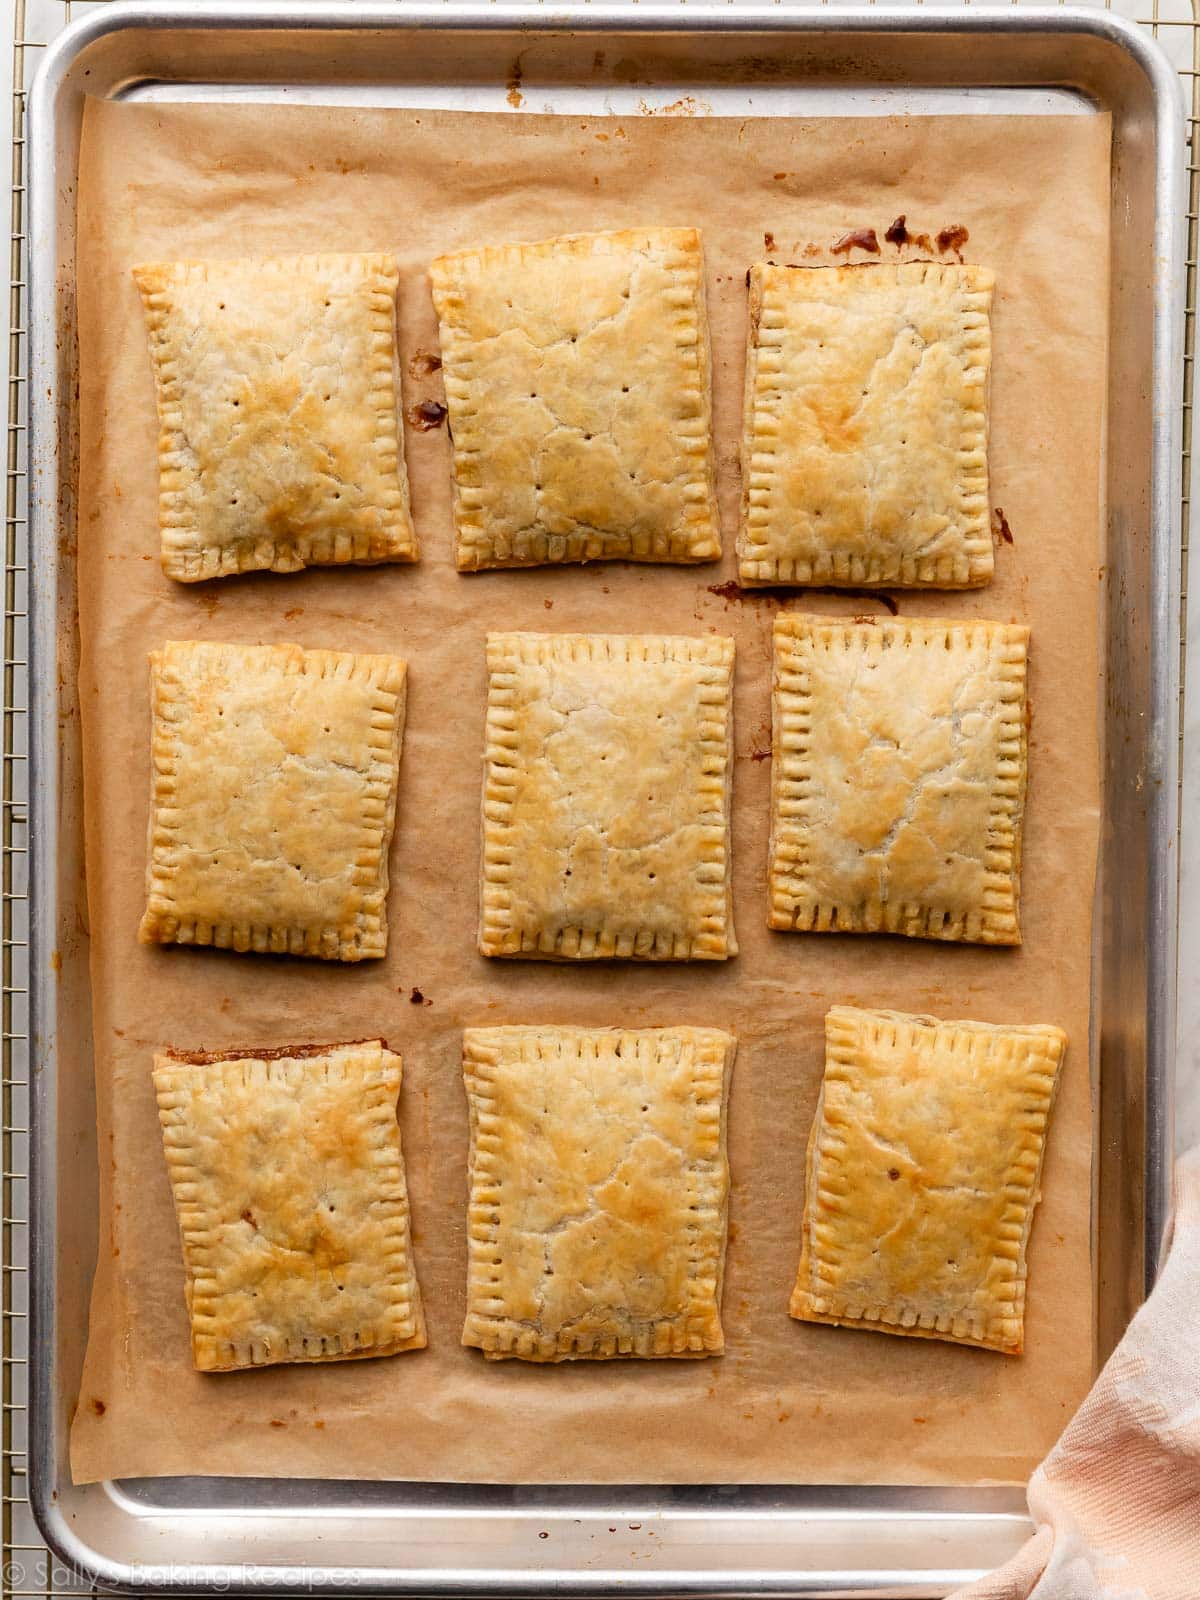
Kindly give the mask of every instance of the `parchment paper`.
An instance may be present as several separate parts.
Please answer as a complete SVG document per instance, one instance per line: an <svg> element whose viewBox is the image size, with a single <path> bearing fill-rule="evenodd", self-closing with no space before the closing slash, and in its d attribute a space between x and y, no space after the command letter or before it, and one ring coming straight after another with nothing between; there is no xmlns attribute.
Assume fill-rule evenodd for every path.
<svg viewBox="0 0 1200 1600"><path fill-rule="evenodd" d="M1088 1041L1090 941L1098 815L1099 470L1106 348L1109 125L1103 117L846 120L591 119L325 108L95 104L85 118L78 259L82 434L79 546L89 892L102 1196L91 1335L71 1444L76 1479L182 1473L522 1482L967 1482L1023 1479L1081 1398L1093 1375L1092 1118ZM1011 952L898 939L772 934L765 929L770 629L780 597L733 599L709 589L732 579L748 263L764 256L811 263L849 229L886 226L901 212L914 232L967 227L967 257L995 267L992 504L1002 507L1014 542L998 541L995 583L973 594L900 595L900 613L1022 620L1032 624L1032 729L1021 948ZM405 437L422 564L172 585L157 566L155 400L131 265L142 260L312 250L394 250L402 266L399 318L406 406L441 393L439 376L411 377L410 358L438 347L424 266L446 247L647 223L702 226L705 236L726 557L711 568L596 566L459 576L452 567L446 430ZM548 1021L731 1026L741 1038L730 1107L733 1182L723 1360L491 1365L458 1345L464 1306L466 1117L458 1050L465 1023ZM722 966L487 963L475 953L479 792L485 691L483 634L487 628L734 633L737 639L734 865L739 958ZM401 652L411 667L385 963L351 966L138 946L149 782L146 651L171 637ZM823 1064L823 1012L837 1001L984 1020L1061 1023L1072 1038L1031 1249L1025 1358L792 1322L785 1313L798 1255L804 1148ZM155 1047L271 1046L382 1034L405 1056L402 1125L431 1348L396 1358L200 1377L190 1367L181 1260L149 1077ZM875 597L785 595L787 605L844 614L881 612Z"/></svg>

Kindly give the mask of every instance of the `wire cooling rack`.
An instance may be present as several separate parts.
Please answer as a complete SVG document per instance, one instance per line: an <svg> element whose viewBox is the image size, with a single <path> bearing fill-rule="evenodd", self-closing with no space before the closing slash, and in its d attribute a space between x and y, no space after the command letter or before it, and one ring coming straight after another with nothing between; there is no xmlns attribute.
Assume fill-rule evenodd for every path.
<svg viewBox="0 0 1200 1600"><path fill-rule="evenodd" d="M0 1141L3 1164L0 1255L0 1530L3 1541L0 1600L100 1593L79 1581L44 1549L28 1505L26 1479L28 1312L29 1037L28 1032L27 610L28 560L26 453L27 408L25 119L26 93L41 51L68 22L107 0L0 0L0 15L12 5L10 267L4 556L3 757L0 769L0 820L3 876L0 908L0 1040L3 1050L0 1084ZM1183 79L1188 115L1188 226L1183 391L1182 640L1186 638L1187 581L1200 170L1200 0L1082 0L1114 9L1143 27L1159 41ZM775 0L779 3L830 4L837 0ZM974 0L978 4L1022 4L1025 0Z"/></svg>

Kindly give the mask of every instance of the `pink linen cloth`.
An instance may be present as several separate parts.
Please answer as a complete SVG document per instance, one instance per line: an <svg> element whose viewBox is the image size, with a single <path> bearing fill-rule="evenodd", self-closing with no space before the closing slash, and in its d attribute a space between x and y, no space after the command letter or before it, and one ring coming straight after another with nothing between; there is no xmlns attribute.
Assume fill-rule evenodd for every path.
<svg viewBox="0 0 1200 1600"><path fill-rule="evenodd" d="M1137 1314L1074 1419L1030 1481L1027 1503L1038 1531L1003 1568L955 1593L949 1600L1200 1600L1200 1150L1194 1150L1176 1164L1174 1208L1166 1261L1152 1295Z"/></svg>

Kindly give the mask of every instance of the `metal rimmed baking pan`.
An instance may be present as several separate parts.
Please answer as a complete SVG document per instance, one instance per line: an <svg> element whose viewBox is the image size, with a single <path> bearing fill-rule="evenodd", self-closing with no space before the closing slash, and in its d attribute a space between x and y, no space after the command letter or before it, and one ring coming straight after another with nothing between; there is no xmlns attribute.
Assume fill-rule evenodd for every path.
<svg viewBox="0 0 1200 1600"><path fill-rule="evenodd" d="M525 94L543 110L618 110L696 92L718 113L823 114L1110 111L1113 120L1112 297L1107 453L1105 774L1093 1029L1100 1070L1098 1310L1102 1349L1109 1349L1155 1276L1169 1177L1169 1087L1173 1065L1179 616L1180 404L1184 256L1183 119L1175 74L1141 33L1111 14L1067 10L792 10L773 5L597 6L562 12L539 6L320 3L116 4L86 16L50 48L30 98L32 1012L34 1064L30 1498L53 1550L104 1585L134 1589L434 1593L937 1595L1005 1558L1028 1531L1019 1493L994 1489L743 1488L479 1488L433 1485L179 1478L72 1487L66 1462L67 1431L83 1351L95 1229L96 1158L91 1086L86 938L82 938L82 840L71 775L78 759L75 705L73 265L78 135L85 94L165 99L277 98L503 109L512 61L521 54ZM599 57L639 67L619 80L595 65Z"/></svg>

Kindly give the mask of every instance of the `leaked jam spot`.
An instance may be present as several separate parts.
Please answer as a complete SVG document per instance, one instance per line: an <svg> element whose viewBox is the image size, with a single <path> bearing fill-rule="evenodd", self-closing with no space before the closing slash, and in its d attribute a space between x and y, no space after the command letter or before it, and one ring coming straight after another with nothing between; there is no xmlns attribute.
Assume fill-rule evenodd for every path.
<svg viewBox="0 0 1200 1600"><path fill-rule="evenodd" d="M830 248L833 255L848 255L852 250L857 249L876 255L880 255L880 245L874 228L862 228L846 233Z"/></svg>
<svg viewBox="0 0 1200 1600"><path fill-rule="evenodd" d="M764 248L768 253L776 251L778 247L772 231L764 231L763 238L764 244Z"/></svg>
<svg viewBox="0 0 1200 1600"><path fill-rule="evenodd" d="M937 233L937 247L940 252L945 253L952 252L962 261L962 249L968 241L969 237L968 229L960 224L953 224L945 227Z"/></svg>
<svg viewBox="0 0 1200 1600"><path fill-rule="evenodd" d="M440 355L422 350L417 350L409 361L409 373L415 378L426 377L442 369L442 360Z"/></svg>
<svg viewBox="0 0 1200 1600"><path fill-rule="evenodd" d="M425 997L422 991L416 987L412 987L410 995L410 1003L416 1005L424 1005L431 1006L433 1002Z"/></svg>
<svg viewBox="0 0 1200 1600"><path fill-rule="evenodd" d="M89 1405L90 1409L96 1417L103 1417L107 1410L107 1405L101 1398L95 1397L90 1400Z"/></svg>
<svg viewBox="0 0 1200 1600"><path fill-rule="evenodd" d="M726 600L741 600L750 596L757 596L759 591L745 591L736 580L729 580L720 584L706 586L708 592Z"/></svg>
<svg viewBox="0 0 1200 1600"><path fill-rule="evenodd" d="M286 1428L287 1422L279 1419L270 1419L269 1424L272 1428Z"/></svg>
<svg viewBox="0 0 1200 1600"><path fill-rule="evenodd" d="M995 535L1005 543L1013 546L1014 538L1009 523L1002 508L998 506L993 511Z"/></svg>
<svg viewBox="0 0 1200 1600"><path fill-rule="evenodd" d="M893 1167L888 1169L888 1178L892 1181L898 1181L900 1177L900 1171Z"/></svg>
<svg viewBox="0 0 1200 1600"><path fill-rule="evenodd" d="M426 399L418 402L406 410L405 417L411 426L422 432L432 431L442 425L447 415L447 407L439 401Z"/></svg>
<svg viewBox="0 0 1200 1600"><path fill-rule="evenodd" d="M332 1049L343 1048L351 1044L381 1043L387 1049L387 1040L354 1040L340 1041L336 1044L295 1044L272 1047L260 1047L255 1050L254 1059L268 1061L287 1059L306 1059L325 1055ZM194 1065L212 1065L229 1061L239 1061L245 1058L245 1050L185 1050L167 1046L167 1053L173 1061Z"/></svg>
<svg viewBox="0 0 1200 1600"><path fill-rule="evenodd" d="M722 583L705 586L708 592L728 602L759 601L776 605L784 604L788 599L816 594L827 594L872 601L882 605L892 616L899 613L898 601L893 595L881 590L834 586L775 586L760 588L744 588L734 579Z"/></svg>
<svg viewBox="0 0 1200 1600"><path fill-rule="evenodd" d="M883 591L833 586L813 586L803 592L808 593L821 593L875 601L880 604L893 616L899 614L899 605L896 597Z"/></svg>
<svg viewBox="0 0 1200 1600"><path fill-rule="evenodd" d="M885 240L899 248L909 241L910 236L906 226L906 214L900 214L885 231Z"/></svg>

